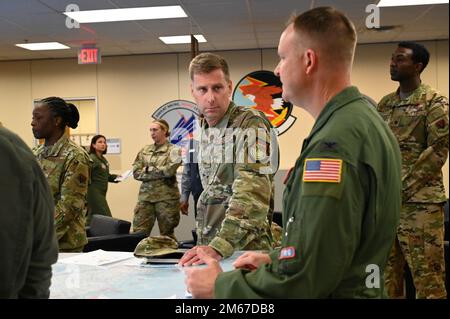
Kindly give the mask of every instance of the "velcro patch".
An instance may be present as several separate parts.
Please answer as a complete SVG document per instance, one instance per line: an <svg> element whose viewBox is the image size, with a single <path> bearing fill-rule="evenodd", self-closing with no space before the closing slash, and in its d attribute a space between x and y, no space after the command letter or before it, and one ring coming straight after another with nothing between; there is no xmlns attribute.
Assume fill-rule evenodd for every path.
<svg viewBox="0 0 450 319"><path fill-rule="evenodd" d="M87 181L87 177L82 174L79 174L79 180L80 184L85 184Z"/></svg>
<svg viewBox="0 0 450 319"><path fill-rule="evenodd" d="M303 182L321 182L336 183L340 183L341 179L342 167L342 159L318 158L310 158L305 160L304 166L303 177Z"/></svg>
<svg viewBox="0 0 450 319"><path fill-rule="evenodd" d="M287 247L285 247L281 249L279 257L279 260L286 259L291 259L295 257L296 256L295 247L291 246Z"/></svg>
<svg viewBox="0 0 450 319"><path fill-rule="evenodd" d="M283 179L283 184L286 185L289 178L292 173L292 172L294 168L295 167L291 167L286 174Z"/></svg>
<svg viewBox="0 0 450 319"><path fill-rule="evenodd" d="M446 125L446 123L444 119L439 120L436 124L436 126L440 129L444 128Z"/></svg>

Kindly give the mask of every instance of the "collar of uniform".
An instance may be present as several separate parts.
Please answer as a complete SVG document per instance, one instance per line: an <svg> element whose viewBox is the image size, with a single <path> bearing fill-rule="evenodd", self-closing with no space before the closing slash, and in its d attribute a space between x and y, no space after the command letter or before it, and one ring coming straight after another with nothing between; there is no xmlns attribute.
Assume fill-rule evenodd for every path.
<svg viewBox="0 0 450 319"><path fill-rule="evenodd" d="M425 84L421 83L409 96L403 99L400 98L400 87L396 90L395 95L395 103L396 101L398 105L406 105L413 104L416 102L413 102L419 100L423 93L424 92L426 92L429 86Z"/></svg>
<svg viewBox="0 0 450 319"><path fill-rule="evenodd" d="M321 129L332 115L335 112L347 104L355 100L363 98L357 87L351 86L346 88L336 95L327 103L317 119L307 140L309 140L315 133Z"/></svg>
<svg viewBox="0 0 450 319"><path fill-rule="evenodd" d="M65 145L69 142L69 138L64 133L59 140L53 145L48 147L45 146L43 147L44 151L48 157L53 156L58 156L58 155L63 147Z"/></svg>
<svg viewBox="0 0 450 319"><path fill-rule="evenodd" d="M101 162L105 164L107 164L107 162L106 158L102 155L100 157L95 153L89 153L90 157L94 162L97 161Z"/></svg>
<svg viewBox="0 0 450 319"><path fill-rule="evenodd" d="M168 142L170 141L166 141L164 144L160 145L152 144L151 147L154 152L166 152L168 148L170 143Z"/></svg>
<svg viewBox="0 0 450 319"><path fill-rule="evenodd" d="M219 129L220 131L220 136L223 137L229 124L230 117L232 113L237 107L232 100L230 103L226 112L222 118L215 126L211 126L210 128ZM205 128L209 128L209 127L206 121L205 122Z"/></svg>

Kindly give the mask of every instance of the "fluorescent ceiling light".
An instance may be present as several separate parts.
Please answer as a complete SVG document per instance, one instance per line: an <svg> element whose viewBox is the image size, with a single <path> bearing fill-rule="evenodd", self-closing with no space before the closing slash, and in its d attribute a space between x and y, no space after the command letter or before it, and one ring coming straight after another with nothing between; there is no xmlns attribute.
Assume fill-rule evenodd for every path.
<svg viewBox="0 0 450 319"><path fill-rule="evenodd" d="M78 11L64 12L64 14L78 22L81 23L109 22L116 21L145 20L154 19L177 18L188 17L181 7L177 5L175 6L143 7L136 8L114 9L98 10Z"/></svg>
<svg viewBox="0 0 450 319"><path fill-rule="evenodd" d="M450 0L380 0L377 6L380 7L384 7L403 6L424 5L439 4L448 4Z"/></svg>
<svg viewBox="0 0 450 319"><path fill-rule="evenodd" d="M35 43L15 44L15 45L22 48L35 51L40 50L56 50L65 49L69 49L71 48L67 46L57 42L45 42L43 43Z"/></svg>
<svg viewBox="0 0 450 319"><path fill-rule="evenodd" d="M189 35L183 35L181 36L169 36L159 37L160 40L166 44L180 44L191 43L191 36ZM194 36L197 40L200 43L207 42L203 35L194 35Z"/></svg>

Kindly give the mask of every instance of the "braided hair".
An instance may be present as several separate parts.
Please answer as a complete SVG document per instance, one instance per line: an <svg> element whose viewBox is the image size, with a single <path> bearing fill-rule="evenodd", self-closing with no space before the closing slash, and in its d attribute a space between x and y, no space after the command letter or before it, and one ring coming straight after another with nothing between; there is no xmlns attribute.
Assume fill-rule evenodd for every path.
<svg viewBox="0 0 450 319"><path fill-rule="evenodd" d="M78 126L78 123L80 118L78 110L74 104L70 103L66 103L62 98L56 97L48 97L39 101L39 103L48 106L53 117L61 117L62 121L62 125L61 128L64 129L66 125L74 129Z"/></svg>

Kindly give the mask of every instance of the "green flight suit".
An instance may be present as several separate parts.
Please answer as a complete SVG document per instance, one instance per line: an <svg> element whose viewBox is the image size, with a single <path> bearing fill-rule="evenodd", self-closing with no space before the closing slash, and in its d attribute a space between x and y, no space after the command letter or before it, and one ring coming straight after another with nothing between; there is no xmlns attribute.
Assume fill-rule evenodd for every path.
<svg viewBox="0 0 450 319"><path fill-rule="evenodd" d="M304 141L301 153L288 179L283 197L283 233L282 246L269 254L273 263L259 267L256 271L237 270L220 274L215 285L215 298L378 298L385 296L383 273L395 235L398 223L401 200L401 163L399 147L393 134L373 107L367 103L356 87L348 87L330 100L319 115L309 136Z"/></svg>
<svg viewBox="0 0 450 319"><path fill-rule="evenodd" d="M64 134L55 144L50 146L40 145L33 149L35 156L40 164L52 192L55 206L55 226L60 252L81 252L84 246L87 242L85 227L85 221L87 210L87 193L90 175L90 159L88 154L84 149L73 142Z"/></svg>
<svg viewBox="0 0 450 319"><path fill-rule="evenodd" d="M89 225L91 219L93 214L98 214L111 217L112 215L106 199L106 196L108 188L108 182L114 182L118 175L112 174L109 173L109 163L103 155L100 159L95 153L90 153L89 155L93 163L91 173L91 182L89 185L87 197L88 204L88 208L87 225Z"/></svg>
<svg viewBox="0 0 450 319"><path fill-rule="evenodd" d="M20 138L0 125L0 225L1 229L0 234L0 298L49 298L52 270L51 265L56 262L58 254L58 245L56 240L54 224L54 206L52 196L47 182L38 164L31 151Z"/></svg>

